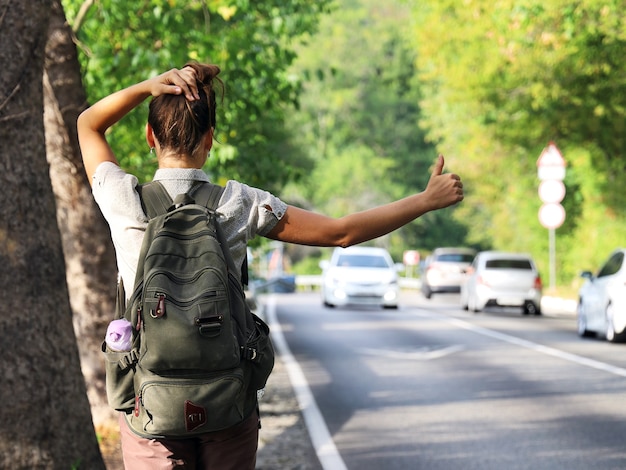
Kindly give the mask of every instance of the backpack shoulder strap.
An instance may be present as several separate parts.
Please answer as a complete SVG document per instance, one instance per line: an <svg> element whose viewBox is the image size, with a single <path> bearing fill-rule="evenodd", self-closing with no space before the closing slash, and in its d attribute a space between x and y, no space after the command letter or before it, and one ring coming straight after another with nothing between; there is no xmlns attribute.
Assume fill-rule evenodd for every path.
<svg viewBox="0 0 626 470"><path fill-rule="evenodd" d="M199 183L189 191L189 195L192 196L196 203L213 210L217 208L220 199L225 190L224 187L211 183ZM241 281L244 286L247 286L249 282L248 271L247 256L245 256L241 268Z"/></svg>
<svg viewBox="0 0 626 470"><path fill-rule="evenodd" d="M147 216L151 219L161 214L166 213L173 203L173 202L167 191L159 181L154 181L137 186L137 190L140 196L142 207Z"/></svg>
<svg viewBox="0 0 626 470"><path fill-rule="evenodd" d="M224 187L211 183L202 182L197 184L189 191L189 195L195 200L196 204L206 207L213 210L217 208L220 199L225 189Z"/></svg>

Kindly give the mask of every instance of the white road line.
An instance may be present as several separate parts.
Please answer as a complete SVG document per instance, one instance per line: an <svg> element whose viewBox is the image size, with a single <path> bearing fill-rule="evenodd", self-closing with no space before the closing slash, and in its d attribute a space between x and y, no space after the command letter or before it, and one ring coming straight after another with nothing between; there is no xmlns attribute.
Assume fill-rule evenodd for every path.
<svg viewBox="0 0 626 470"><path fill-rule="evenodd" d="M387 358L395 360L407 360L426 361L441 358L461 351L465 349L465 347L460 345L452 345L447 347L425 348L421 348L412 351L390 350L367 348L362 348L357 351L364 355Z"/></svg>
<svg viewBox="0 0 626 470"><path fill-rule="evenodd" d="M477 326L457 318L435 315L431 318L437 318L463 329L471 331L478 334L522 347L547 355L558 358L587 367L607 372L617 376L626 377L626 369L618 367L581 356L569 353L563 351L509 335Z"/></svg>
<svg viewBox="0 0 626 470"><path fill-rule="evenodd" d="M272 340L286 368L313 445L319 460L324 470L348 470L337 449L311 391L302 370L292 354L288 346L276 317L276 300L274 296L269 295L265 306L268 322L272 332Z"/></svg>

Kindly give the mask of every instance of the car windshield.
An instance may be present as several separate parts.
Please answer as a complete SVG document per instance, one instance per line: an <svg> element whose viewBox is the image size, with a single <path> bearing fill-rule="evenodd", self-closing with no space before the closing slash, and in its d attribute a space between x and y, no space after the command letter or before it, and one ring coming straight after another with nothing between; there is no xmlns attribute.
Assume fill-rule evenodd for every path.
<svg viewBox="0 0 626 470"><path fill-rule="evenodd" d="M387 262L384 257L379 256L363 255L341 255L338 260L337 266L344 267L356 267L379 268L387 268L390 266Z"/></svg>
<svg viewBox="0 0 626 470"><path fill-rule="evenodd" d="M436 257L438 262L454 262L467 263L471 263L474 257L474 256L470 254L456 253L451 253L449 254L442 254Z"/></svg>
<svg viewBox="0 0 626 470"><path fill-rule="evenodd" d="M513 269L532 270L531 264L529 260L519 259L495 259L486 261L486 268L497 269Z"/></svg>

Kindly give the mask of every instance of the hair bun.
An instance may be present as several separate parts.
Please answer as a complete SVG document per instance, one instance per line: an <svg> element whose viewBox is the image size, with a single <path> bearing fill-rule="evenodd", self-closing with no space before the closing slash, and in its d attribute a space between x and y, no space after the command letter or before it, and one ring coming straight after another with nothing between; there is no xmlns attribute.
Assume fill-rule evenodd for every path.
<svg viewBox="0 0 626 470"><path fill-rule="evenodd" d="M216 65L212 64L208 64L204 66L207 70L207 75L211 76L211 79L217 76L221 71L221 69Z"/></svg>
<svg viewBox="0 0 626 470"><path fill-rule="evenodd" d="M183 67L190 67L194 69L198 81L206 85L211 84L213 79L222 71L217 65L211 64L201 64L197 62L193 61L188 63Z"/></svg>

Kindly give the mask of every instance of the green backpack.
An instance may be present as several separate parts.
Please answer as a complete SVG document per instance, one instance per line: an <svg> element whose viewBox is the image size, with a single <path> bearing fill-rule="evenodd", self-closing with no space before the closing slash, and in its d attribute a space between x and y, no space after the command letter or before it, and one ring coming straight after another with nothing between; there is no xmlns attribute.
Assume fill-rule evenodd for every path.
<svg viewBox="0 0 626 470"><path fill-rule="evenodd" d="M224 188L208 183L198 183L186 194L178 196L173 202L161 184L155 182L137 187L149 220L140 254L133 293L124 309L123 285L118 286L118 305L116 317L130 321L132 328L132 346L130 351L113 351L105 343L107 395L111 407L126 413L127 422L136 433L145 437L181 438L228 428L240 422L251 414L257 406L257 391L263 389L274 365L274 352L267 325L250 311L225 238L222 234L215 209Z"/></svg>

